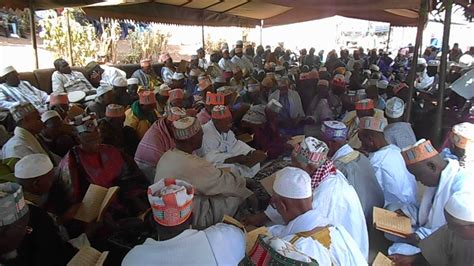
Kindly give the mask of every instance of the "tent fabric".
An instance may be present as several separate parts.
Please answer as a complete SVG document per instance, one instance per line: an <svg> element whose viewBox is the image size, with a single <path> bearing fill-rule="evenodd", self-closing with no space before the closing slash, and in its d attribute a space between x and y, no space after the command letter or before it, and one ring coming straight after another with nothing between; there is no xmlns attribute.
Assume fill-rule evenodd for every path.
<svg viewBox="0 0 474 266"><path fill-rule="evenodd" d="M65 7L83 6L88 5L94 4L103 1L101 0L33 0L33 7L37 10L49 9ZM29 7L29 0L1 0L0 7L10 8L15 9L24 9Z"/></svg>

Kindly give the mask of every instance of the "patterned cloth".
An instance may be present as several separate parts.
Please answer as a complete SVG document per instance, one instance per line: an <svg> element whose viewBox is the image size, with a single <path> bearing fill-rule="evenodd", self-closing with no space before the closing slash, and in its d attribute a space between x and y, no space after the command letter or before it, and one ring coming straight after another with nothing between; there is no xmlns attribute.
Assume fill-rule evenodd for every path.
<svg viewBox="0 0 474 266"><path fill-rule="evenodd" d="M318 168L311 176L311 186L313 191L318 187L321 182L325 180L328 176L336 174L336 168L333 163L331 159L327 159L325 163Z"/></svg>

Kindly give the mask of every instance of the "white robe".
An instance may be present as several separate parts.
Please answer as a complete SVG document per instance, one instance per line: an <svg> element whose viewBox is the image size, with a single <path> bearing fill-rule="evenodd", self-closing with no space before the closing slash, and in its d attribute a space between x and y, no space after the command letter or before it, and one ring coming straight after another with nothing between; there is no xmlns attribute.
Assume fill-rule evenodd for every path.
<svg viewBox="0 0 474 266"><path fill-rule="evenodd" d="M77 91L81 91L88 92L94 89L90 83L81 72L77 71L73 71L69 74L60 73L59 71L54 71L51 77L52 83L52 91L55 93L67 93Z"/></svg>
<svg viewBox="0 0 474 266"><path fill-rule="evenodd" d="M38 141L35 136L25 129L17 126L14 130L14 136L8 140L5 144L2 149L2 159L12 158L16 158L20 159L26 156L31 154L35 154L39 153L49 155L45 149L41 145Z"/></svg>
<svg viewBox="0 0 474 266"><path fill-rule="evenodd" d="M201 231L190 229L186 230L177 236L171 239L163 241L157 241L149 238L141 245L135 247L127 254L122 262L124 266L129 265L133 266L138 265L237 265L245 256L245 236L242 230L230 225L219 223Z"/></svg>
<svg viewBox="0 0 474 266"><path fill-rule="evenodd" d="M367 261L364 256L360 251L357 244L343 227L332 223L328 220L320 216L319 210L311 210L297 217L286 225L277 225L269 227L269 232L273 235L289 241L298 233L307 232L319 227L324 227L332 224L329 228L331 241L329 252L323 245L309 237L307 238L303 237L297 240L294 244L297 250L311 257L317 261L319 265L367 265Z"/></svg>
<svg viewBox="0 0 474 266"><path fill-rule="evenodd" d="M291 90L288 90L288 96L290 107L290 115L292 119L294 119L298 117L305 117L305 114L302 105L301 99L297 91ZM269 97L268 101L271 101L271 99L276 99L274 100L279 101L280 97L280 92L278 89L269 95Z"/></svg>
<svg viewBox="0 0 474 266"><path fill-rule="evenodd" d="M474 180L472 174L470 174L464 169L459 166L459 162L451 159L447 159L448 163L446 167L441 173L439 184L437 187L426 187L420 204L420 208L418 218L418 224L421 226L416 229L415 233L422 239L426 238L441 227L447 223L444 214L444 208L451 195L459 191L474 191ZM411 247L407 244L397 243L390 247L390 254L402 254L411 255L422 251L417 248Z"/></svg>
<svg viewBox="0 0 474 266"><path fill-rule="evenodd" d="M357 195L353 187L349 185L346 179L342 173L337 170L337 174L327 177L313 192L313 200L312 204L313 208L319 216L329 220L330 223L341 225L350 235L356 243L364 257L368 258L369 249L368 232L364 213ZM282 217L276 210L269 205L265 211L266 216L270 218L270 220L276 224L284 224Z"/></svg>
<svg viewBox="0 0 474 266"><path fill-rule="evenodd" d="M42 113L48 110L48 106L47 102L49 101L49 95L45 92L36 88L27 81L22 80L17 87L10 86L5 83L0 85L0 109L4 110L8 110L16 104L24 102L28 102L34 105L38 112Z"/></svg>
<svg viewBox="0 0 474 266"><path fill-rule="evenodd" d="M121 77L125 79L126 79L126 73L123 71L117 68L108 66L100 66L102 67L104 71L101 78L100 85L104 85L113 86L114 82L114 80Z"/></svg>
<svg viewBox="0 0 474 266"><path fill-rule="evenodd" d="M226 159L240 155L245 155L254 150L255 150L245 143L236 139L235 135L231 129L226 133L219 133L215 127L212 120L211 120L203 126L203 136L202 151L204 154L204 158L218 168L223 168L230 167L233 173L239 176L253 178L260 169L260 165L259 163L250 168L247 166L239 164L229 164L223 163Z"/></svg>
<svg viewBox="0 0 474 266"><path fill-rule="evenodd" d="M234 64L232 63L231 59L229 59L221 58L218 63L219 66L223 71L228 72L232 72L234 68Z"/></svg>
<svg viewBox="0 0 474 266"><path fill-rule="evenodd" d="M384 197L385 201L384 208L394 211L400 209L408 216L412 219L412 224L415 224L418 211L416 199L417 186L415 178L407 169L403 158L398 147L392 144L390 144L369 155L369 160L374 168L377 179L384 193Z"/></svg>

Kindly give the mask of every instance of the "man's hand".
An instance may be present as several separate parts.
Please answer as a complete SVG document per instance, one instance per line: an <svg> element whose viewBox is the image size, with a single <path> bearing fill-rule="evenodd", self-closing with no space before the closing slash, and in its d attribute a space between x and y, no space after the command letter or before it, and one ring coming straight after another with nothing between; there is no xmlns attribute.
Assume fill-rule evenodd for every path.
<svg viewBox="0 0 474 266"><path fill-rule="evenodd" d="M388 257L394 262L396 266L408 266L413 265L417 258L417 255L412 255L410 256L398 254L395 254Z"/></svg>
<svg viewBox="0 0 474 266"><path fill-rule="evenodd" d="M263 151L259 150L255 150L250 154L246 160L245 164L244 162L243 164L249 167L252 167L258 163L260 163L266 160L267 156L267 154Z"/></svg>
<svg viewBox="0 0 474 266"><path fill-rule="evenodd" d="M420 238L416 233L414 233L409 235L408 235L406 239L408 243L412 244L410 245L418 246L419 243L421 239Z"/></svg>
<svg viewBox="0 0 474 266"><path fill-rule="evenodd" d="M232 157L226 159L224 162L224 163L229 164L233 164L237 163L244 164L246 161L247 160L245 155L240 155Z"/></svg>
<svg viewBox="0 0 474 266"><path fill-rule="evenodd" d="M263 226L268 222L271 220L262 212L262 213L251 215L244 217L241 222L245 225L252 225L258 227Z"/></svg>

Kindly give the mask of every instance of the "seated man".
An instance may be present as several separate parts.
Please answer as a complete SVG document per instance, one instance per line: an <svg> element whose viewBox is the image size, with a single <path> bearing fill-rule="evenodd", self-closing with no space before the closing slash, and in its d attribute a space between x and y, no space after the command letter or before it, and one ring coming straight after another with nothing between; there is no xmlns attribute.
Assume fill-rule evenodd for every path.
<svg viewBox="0 0 474 266"><path fill-rule="evenodd" d="M396 254L389 257L398 265L474 265L474 194L466 192L459 192L452 195L447 202L444 208L444 215L447 221L447 225L445 225L428 237L422 240L419 245L421 252L415 255L408 256Z"/></svg>
<svg viewBox="0 0 474 266"><path fill-rule="evenodd" d="M224 105L225 103L225 95L220 93L213 93L209 91L206 94L206 98L205 107L201 109L201 110L196 116L202 125L206 124L208 122L212 119L211 115L213 107L219 105Z"/></svg>
<svg viewBox="0 0 474 266"><path fill-rule="evenodd" d="M124 126L125 114L124 107L120 105L114 104L109 104L106 110L106 114L104 118L100 120L99 125L99 130L101 134L102 139L102 143L113 146L118 149L122 150L130 156L133 157L137 148L139 141L136 131L132 128L128 126Z"/></svg>
<svg viewBox="0 0 474 266"><path fill-rule="evenodd" d="M165 53L161 55L160 56L160 61L164 64L162 68L161 69L161 77L163 80L163 82L169 85L170 85L172 81L172 77L176 69L175 68L173 64L173 60L169 54L170 53Z"/></svg>
<svg viewBox="0 0 474 266"><path fill-rule="evenodd" d="M329 82L325 80L319 80L316 89L317 93L311 102L307 110L308 115L305 120L306 124L304 128L305 135L310 136L316 136L320 128L323 121L336 119L338 115L332 105L333 104L330 98L329 89Z"/></svg>
<svg viewBox="0 0 474 266"><path fill-rule="evenodd" d="M14 183L5 183L0 185L0 218L0 259L0 264L5 265L66 265L77 252L78 250L61 238L59 231L53 220L46 212L35 206L25 203L21 186Z"/></svg>
<svg viewBox="0 0 474 266"><path fill-rule="evenodd" d="M163 154L167 151L176 147L172 127L172 123L186 116L186 111L178 107L173 107L169 109L169 114L165 117L161 117L150 127L141 140L135 154L135 161L138 166L151 182L154 181L156 166Z"/></svg>
<svg viewBox="0 0 474 266"><path fill-rule="evenodd" d="M60 116L56 111L49 110L42 114L41 119L44 125L42 130L38 136L44 146L49 150L58 156L63 157L71 148L77 144L74 138L73 132L73 128L69 125L64 123L63 119Z"/></svg>
<svg viewBox="0 0 474 266"><path fill-rule="evenodd" d="M50 152L45 146L41 144L36 135L40 133L43 128L43 124L39 113L31 103L22 103L11 107L10 112L17 125L14 131L14 136L5 143L2 149L2 158L4 159L15 158L20 159L30 154L35 154L39 153L47 155L51 158L54 163L57 163Z"/></svg>
<svg viewBox="0 0 474 266"><path fill-rule="evenodd" d="M101 144L101 137L97 127L97 122L92 114L87 116L83 115L75 118L74 123L76 136L80 144L72 148L61 161L59 165L59 174L58 183L61 194L67 197L60 202L63 208L59 208L58 213L61 214L73 205L81 202L90 184L93 184L107 188L114 186L120 186L116 202L115 200L109 208L109 212L114 219L137 216L146 210L146 189L149 184L144 175L138 168L131 157L112 146Z"/></svg>
<svg viewBox="0 0 474 266"><path fill-rule="evenodd" d="M373 100L375 108L380 110L384 110L386 105L385 101L379 94L379 84L384 81L379 80L376 85L370 85L365 89L368 100L369 99Z"/></svg>
<svg viewBox="0 0 474 266"><path fill-rule="evenodd" d="M127 80L127 92L133 102L139 99L138 95L139 81L137 78L136 78L131 78Z"/></svg>
<svg viewBox="0 0 474 266"><path fill-rule="evenodd" d="M96 88L100 86L113 86L114 80L119 77L126 78L126 73L123 71L117 68L109 66L105 66L101 67L97 62L91 61L86 65L85 70L86 77L92 85Z"/></svg>
<svg viewBox="0 0 474 266"><path fill-rule="evenodd" d="M124 125L129 127L135 130L137 134L140 141L150 127L160 116L160 115L156 109L156 99L154 93L150 91L143 91L139 93L139 100L134 102L131 106L132 107L125 112L125 120Z"/></svg>
<svg viewBox="0 0 474 266"><path fill-rule="evenodd" d="M239 176L251 178L260 170L260 163L266 159L265 153L261 151L257 151L241 141L236 139L234 133L231 129L232 125L232 115L228 107L221 105L213 107L212 114L212 120L207 123L203 126L203 137L202 150L205 159L219 168L230 167L232 172Z"/></svg>
<svg viewBox="0 0 474 266"><path fill-rule="evenodd" d="M68 62L63 59L56 59L54 62L54 66L55 70L51 76L52 84L52 91L55 93L67 93L77 91L82 91L87 94L94 93L94 88L91 84L81 72L71 70Z"/></svg>
<svg viewBox="0 0 474 266"><path fill-rule="evenodd" d="M90 114L91 113L95 113L98 119L105 117L106 107L108 105L112 103L114 99L114 96L113 87L108 85L101 85L97 90L97 92L96 97L94 101L89 103L85 109L86 113Z"/></svg>
<svg viewBox="0 0 474 266"><path fill-rule="evenodd" d="M445 147L441 153L443 157L448 158L457 159L462 167L467 169L471 169L474 165L474 128L474 124L468 122L464 122L459 124L453 126L453 127L444 146Z"/></svg>
<svg viewBox="0 0 474 266"><path fill-rule="evenodd" d="M415 233L407 238L407 242L413 246L402 243L396 243L389 249L389 253L394 253L407 255L411 255L420 252L419 248L413 247L418 245L419 241L427 237L437 230L446 223L444 212L444 207L449 199L452 195L461 191L467 191L474 194L474 177L464 169L460 167L458 161L450 159L443 159L434 148L429 141L422 139L413 146L409 147L402 151L402 154L408 169L426 188L422 197L418 216L418 220Z"/></svg>
<svg viewBox="0 0 474 266"><path fill-rule="evenodd" d="M48 108L47 102L49 101L49 97L47 93L38 89L33 86L27 81L20 80L18 72L12 66L8 66L0 69L0 79L4 80L4 83L0 84L0 109L7 110L13 106L19 103L28 102L32 104L40 114L41 113L45 112Z"/></svg>
<svg viewBox="0 0 474 266"><path fill-rule="evenodd" d="M122 105L126 108L132 104L133 102L131 97L129 93L127 92L128 86L127 80L124 78L120 77L116 79L115 79L113 84L114 98L113 102L116 104Z"/></svg>
<svg viewBox="0 0 474 266"><path fill-rule="evenodd" d="M335 166L347 179L350 185L354 187L360 201L366 220L368 226L372 226L372 221L373 207L383 207L384 203L384 197L383 192L376 178L374 169L369 160L365 155L352 149L347 143L347 128L342 122L334 121L324 121L321 130L322 140L326 143L329 149L328 155L331 156Z"/></svg>
<svg viewBox="0 0 474 266"><path fill-rule="evenodd" d="M245 255L245 234L235 226L219 223L202 230L190 229L194 210L191 208L194 198L194 187L185 181L170 178L166 178L149 187L148 196L152 210L151 214L146 221L155 233L153 238L147 238L143 244L134 247L123 260L122 265L150 265L154 264L169 265L237 265ZM168 256L172 253L178 256Z"/></svg>
<svg viewBox="0 0 474 266"><path fill-rule="evenodd" d="M68 118L68 113L70 108L69 105L69 101L68 97L66 93L52 93L50 96L49 109L58 113L63 120L69 119Z"/></svg>
<svg viewBox="0 0 474 266"><path fill-rule="evenodd" d="M389 124L385 127L384 132L385 138L387 142L396 146L402 149L409 146L413 145L416 141L416 137L410 123L404 122L404 115L405 105L402 99L396 97L392 97L387 101L386 105L385 114L387 118Z"/></svg>
<svg viewBox="0 0 474 266"><path fill-rule="evenodd" d="M377 180L383 191L385 201L384 208L393 211L402 210L404 214L411 218L414 225L417 219L418 208L416 199L417 187L415 178L407 169L399 148L394 145L387 143L384 136L383 131L386 125L386 120L372 117L364 117L360 119L359 127L360 129L358 134L362 144L362 150L369 152L369 159L374 169Z"/></svg>
<svg viewBox="0 0 474 266"><path fill-rule="evenodd" d="M132 76L130 77L135 78L139 81L139 85L149 90L153 90L156 85L156 87L158 86L162 83L159 79L158 75L154 72L153 67L152 69L151 59L142 59L140 62L140 68L133 72Z"/></svg>
<svg viewBox="0 0 474 266"><path fill-rule="evenodd" d="M310 176L304 171L300 169L291 167L287 167L277 172L273 187L272 204L276 209L283 219L283 224L269 227L269 231L273 236L281 238L293 244L297 250L309 256L317 261L319 265L366 265L367 261L358 244L344 228L322 217L319 211L313 208L314 203Z"/></svg>
<svg viewBox="0 0 474 266"><path fill-rule="evenodd" d="M246 181L243 177L237 176L231 173L217 169L212 164L192 153L202 147L203 133L199 121L193 117L186 117L173 122L173 132L176 144L176 148L170 150L164 153L157 165L156 169L155 182L171 176L192 183L196 191L195 200L193 210L193 218L192 225L198 228L203 228L222 221L223 215L228 215L233 216L242 202L253 193L246 188Z"/></svg>
<svg viewBox="0 0 474 266"><path fill-rule="evenodd" d="M303 110L300 96L297 92L289 88L289 81L287 77L283 77L278 80L278 90L269 95L269 101L273 99L281 103L283 107L282 111L279 114L279 120L280 130L283 134L291 136L302 134L303 130L302 125L299 123L304 119L305 115Z"/></svg>
<svg viewBox="0 0 474 266"><path fill-rule="evenodd" d="M364 99L359 101L355 105L355 110L347 113L341 121L347 126L348 130L348 140L349 140L348 144L354 149L361 149L361 141L358 136L360 119L362 117L368 116L372 116L378 118L384 118L383 110L375 109L373 100L369 99Z"/></svg>
<svg viewBox="0 0 474 266"><path fill-rule="evenodd" d="M312 137L307 137L304 141L295 148L292 155L292 159L293 165L303 170L310 175L310 183L312 191L312 208L319 216L319 218L326 218L330 223L341 225L346 230L356 243L365 258L368 257L369 250L368 233L364 213L357 195L353 187L349 185L343 174L336 169L331 159L327 158L328 148L325 143L318 140ZM264 225L266 222L271 221L276 224L285 224L284 219L272 205L269 205L264 213L246 217L245 222L258 226Z"/></svg>
<svg viewBox="0 0 474 266"><path fill-rule="evenodd" d="M278 129L278 120L277 122L278 115L282 108L281 104L275 100L271 100L268 104L264 105L265 104L256 105L252 106L247 112L242 119L242 125L245 127L249 127L253 135L253 147L263 151L267 154L269 159L276 159L286 151L292 149L291 145L287 144L286 139L281 136Z"/></svg>
<svg viewBox="0 0 474 266"><path fill-rule="evenodd" d="M178 88L177 89L173 89L168 92L169 96L168 101L168 108L172 107L176 107L183 108L185 107L184 95L184 91L182 89Z"/></svg>
<svg viewBox="0 0 474 266"><path fill-rule="evenodd" d="M155 96L157 103L157 110L160 115L165 115L165 111L167 108L167 104L169 97L169 91L171 90L167 84L163 84L154 90Z"/></svg>

